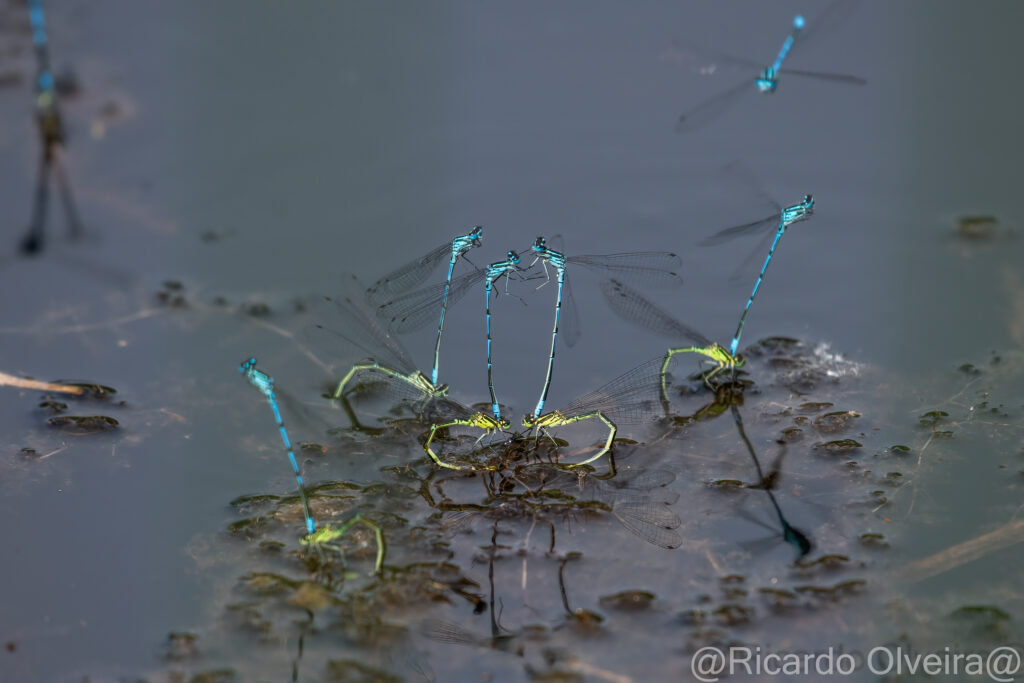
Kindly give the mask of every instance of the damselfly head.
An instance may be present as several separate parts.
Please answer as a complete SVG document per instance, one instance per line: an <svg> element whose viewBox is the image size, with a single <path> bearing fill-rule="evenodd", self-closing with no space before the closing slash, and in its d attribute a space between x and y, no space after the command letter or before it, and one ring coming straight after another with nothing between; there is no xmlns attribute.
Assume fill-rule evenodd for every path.
<svg viewBox="0 0 1024 683"><path fill-rule="evenodd" d="M520 262L520 257L517 252L510 250L507 253L507 260L511 263L515 264Z"/></svg>
<svg viewBox="0 0 1024 683"><path fill-rule="evenodd" d="M546 243L546 238L542 236L538 236L532 248L537 251L542 251L547 248Z"/></svg>
<svg viewBox="0 0 1024 683"><path fill-rule="evenodd" d="M498 421L498 426L501 431L507 431L510 429L511 425L510 421L506 418L500 418Z"/></svg>
<svg viewBox="0 0 1024 683"><path fill-rule="evenodd" d="M469 235L470 239L476 242L482 237L482 233L483 227L481 226L475 226Z"/></svg>
<svg viewBox="0 0 1024 683"><path fill-rule="evenodd" d="M239 369L241 372L245 373L256 366L257 360L255 357L250 357L249 359L240 364Z"/></svg>
<svg viewBox="0 0 1024 683"><path fill-rule="evenodd" d="M804 198L803 202L805 210L809 213L813 213L814 200L812 194L807 194Z"/></svg>
<svg viewBox="0 0 1024 683"><path fill-rule="evenodd" d="M525 414L522 419L522 424L524 428L530 429L534 428L537 422L537 418L530 414Z"/></svg>

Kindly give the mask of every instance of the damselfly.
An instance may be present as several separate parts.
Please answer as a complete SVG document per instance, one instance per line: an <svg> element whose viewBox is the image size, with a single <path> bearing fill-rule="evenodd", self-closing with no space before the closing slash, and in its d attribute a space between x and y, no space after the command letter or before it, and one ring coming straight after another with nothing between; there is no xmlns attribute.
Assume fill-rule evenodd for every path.
<svg viewBox="0 0 1024 683"><path fill-rule="evenodd" d="M518 265L521 259L517 253L510 250L507 254L506 260L490 264L485 270L485 305L486 327L487 361L488 387L494 419L500 424L502 420L499 404L496 397L493 380L492 345L491 318L491 294L495 282L504 277L506 281L506 290L511 275L519 270Z"/></svg>
<svg viewBox="0 0 1024 683"><path fill-rule="evenodd" d="M35 114L40 136L41 150L31 222L27 233L21 242L21 251L27 254L42 251L45 239L44 229L51 169L55 174L65 211L71 238L80 238L82 231L70 186L61 158L65 143L65 133L60 111L56 83L50 62L49 45L42 0L29 0L29 12L38 69L35 85Z"/></svg>
<svg viewBox="0 0 1024 683"><path fill-rule="evenodd" d="M739 321L737 329L729 348L731 355L736 356L746 318L779 242L786 229L794 223L809 219L813 213L814 207L813 197L807 194L801 203L783 208L772 201L777 211L771 215L756 221L724 229L702 242L702 246L713 246L743 236L765 231L772 228L776 229L775 236L771 244L766 258Z"/></svg>
<svg viewBox="0 0 1024 683"><path fill-rule="evenodd" d="M604 443L596 453L577 463L563 465L569 469L593 462L611 450L619 424L640 424L656 419L662 363L660 359L652 359L619 376L601 387L576 399L560 409L539 415L528 414L523 417L522 423L525 428L538 431L538 436L546 436L554 442L549 433L551 429L593 419L601 422L609 429Z"/></svg>
<svg viewBox="0 0 1024 683"><path fill-rule="evenodd" d="M315 547L340 550L332 543L355 524L363 524L375 532L377 544L377 555L374 572L379 572L383 561L384 547L382 532L377 525L357 514L338 527L327 525L317 528L309 506L304 483L283 418L274 389L274 378L256 368L257 362L256 358L249 358L238 367L250 383L266 398L271 408L288 457L296 479L305 521L306 535L300 540L303 546L311 545Z"/></svg>
<svg viewBox="0 0 1024 683"><path fill-rule="evenodd" d="M288 435L274 390L274 379L256 368L256 358L250 358L239 366L239 369L246 378L267 400L271 408L297 482L299 494L304 513L307 536L312 536L316 530L315 523L310 511L300 470Z"/></svg>
<svg viewBox="0 0 1024 683"><path fill-rule="evenodd" d="M495 419L500 420L500 412L493 387L491 350L492 346L490 300L494 284L502 277L506 278L506 293L508 281L515 277L520 277L524 269L519 268L520 257L516 251L508 251L505 260L491 264L485 268L472 271L454 279L451 284L432 285L389 301L378 308L378 316L387 323L391 330L401 333L409 332L421 328L430 321L439 304L452 305L461 299L466 293L479 286L480 282L485 282L485 315L487 338L488 381Z"/></svg>
<svg viewBox="0 0 1024 683"><path fill-rule="evenodd" d="M439 306L450 307L462 299L465 294L479 286L487 276L487 269L479 268L455 278L449 283L441 283L427 286L413 292L398 296L380 305L377 310L377 316L386 322L390 330L400 333L408 333L422 328L434 319ZM510 275L518 270L510 266L505 275ZM507 263L515 252L509 252L510 256L505 261L498 263Z"/></svg>
<svg viewBox="0 0 1024 683"><path fill-rule="evenodd" d="M441 339L448 302L448 296L456 263L462 257L472 248L480 246L483 228L477 225L470 233L456 237L449 243L443 243L423 256L408 263L377 280L367 291L367 299L373 306L379 306L408 291L421 284L433 271L446 255L449 260L447 275L444 285L438 329L435 345L431 382L436 385L438 381L438 370Z"/></svg>
<svg viewBox="0 0 1024 683"><path fill-rule="evenodd" d="M380 573L384 559L385 547L384 539L382 530L378 525L359 514L357 514L338 527L326 525L319 528L312 534L302 539L300 543L305 546L313 546L319 549L326 549L341 553L343 549L334 542L343 535L351 528L357 524L361 524L371 530L374 534L377 549L373 573Z"/></svg>
<svg viewBox="0 0 1024 683"><path fill-rule="evenodd" d="M723 370L735 370L743 365L744 360L673 317L646 299L640 293L613 279L601 283L601 289L611 309L623 319L665 337L676 340L684 338L694 342L695 346L668 349L662 361L659 373L659 381L662 401L666 414L670 408L667 390L667 369L673 356L679 353L697 353L713 363L714 367L702 376L709 389L714 390L711 379Z"/></svg>
<svg viewBox="0 0 1024 683"><path fill-rule="evenodd" d="M551 276L547 272L548 264L555 270L557 286L554 321L550 353L545 378L540 397L533 413L533 418L538 418L544 409L551 383L562 309L564 301L567 312L563 334L569 347L574 345L579 335L579 323L566 271L568 265L574 264L606 273L614 273L620 278L638 281L654 286L675 286L683 284L677 272L682 262L676 254L668 252L642 252L596 255L567 256L563 253L550 247L543 236L537 238L533 246L536 259L542 262L549 281Z"/></svg>
<svg viewBox="0 0 1024 683"><path fill-rule="evenodd" d="M730 88L682 114L675 125L676 131L682 133L691 131L711 121L732 107L746 95L756 93L774 93L778 85L778 79L781 74L813 78L846 84L865 85L865 80L855 76L782 68L783 63L796 44L806 44L813 29L815 38L825 33L827 28L838 24L840 19L852 5L851 0L836 0L809 26L802 14L794 17L790 33L784 41L774 61L768 66L763 68L753 80L745 79ZM746 68L761 68L756 62L734 57L721 57L722 61Z"/></svg>
<svg viewBox="0 0 1024 683"><path fill-rule="evenodd" d="M479 445L481 441L499 431L505 431L509 429L510 425L509 421L503 418L491 416L481 411L468 408L453 401L446 400L435 406L437 414L446 415L442 419L446 421L433 424L424 446L427 453L437 466L457 470L493 470L498 469L498 465L488 464L479 466L454 464L443 461L431 446L439 430L447 429L453 427L474 427L482 432L473 446Z"/></svg>

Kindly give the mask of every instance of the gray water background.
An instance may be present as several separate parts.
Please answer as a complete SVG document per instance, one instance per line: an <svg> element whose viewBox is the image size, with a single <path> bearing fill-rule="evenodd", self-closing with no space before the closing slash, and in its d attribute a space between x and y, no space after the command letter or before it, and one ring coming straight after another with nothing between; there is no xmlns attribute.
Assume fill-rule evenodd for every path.
<svg viewBox="0 0 1024 683"><path fill-rule="evenodd" d="M1013 282L1020 283L1018 81L1020 8L1002 4L970 9L962 3L864 3L833 36L793 55L793 66L858 74L870 83L861 89L792 79L696 134L677 136L671 128L679 112L746 75L736 70L701 78L678 60L679 49L700 43L762 61L773 55L797 4L574 5L396 4L162 3L51 3L49 19L58 63L75 67L84 95L65 109L71 133L70 168L86 222L102 239L81 249L58 247L35 261L13 260L13 245L26 222L36 153L27 87L0 90L0 176L11 256L2 268L4 370L46 377L85 377L113 385L142 412L112 441L71 437L71 449L35 464L18 459L21 446L52 442L26 398L4 394L5 461L0 512L7 550L0 574L5 590L0 620L18 652L0 658L5 680L43 680L115 668L148 670L166 631L206 621L217 582L192 557L196 537L222 529L229 517L223 503L238 492L289 487L286 468L272 456L253 462L238 445L240 430L267 428L258 404L242 420L230 401L253 401L232 367L253 354L285 385L301 394L323 378L283 340L216 317L156 323L157 317L58 335L53 329L117 318L154 305L151 296L165 279L182 281L188 297L219 296L285 308L292 297L332 293L344 271L370 279L476 223L486 226L478 263L528 246L537 235L563 233L570 253L670 249L683 257L684 290L654 295L659 303L717 340L728 340L751 282L728 280L749 245L709 250L694 246L714 229L749 220L758 203L717 171L740 159L784 205L811 191L817 214L784 240L749 323L747 341L775 334L822 342L887 378L886 387L921 384L1024 344L1013 314ZM631 330L603 308L593 277L583 272L574 282L586 334L578 347L560 355L551 402L562 403L664 349L664 341ZM547 353L551 289L523 305L500 300L496 349L501 397L519 413L532 406ZM918 558L990 529L995 520L982 500L993 494L964 467L955 483L957 510L941 525L906 534L895 554ZM482 400L484 376L481 305L469 301L452 312L441 370L459 398ZM955 218L975 212L999 216L1002 234L995 244L966 244L955 237ZM59 254L133 275L128 285L68 267ZM130 114L96 139L89 127L110 100ZM407 339L421 367L429 362L430 332ZM1005 456L965 443L963 456L991 465ZM54 206L50 224L56 241L63 217ZM912 420L918 405L898 405ZM879 386L878 403L893 397Z"/></svg>

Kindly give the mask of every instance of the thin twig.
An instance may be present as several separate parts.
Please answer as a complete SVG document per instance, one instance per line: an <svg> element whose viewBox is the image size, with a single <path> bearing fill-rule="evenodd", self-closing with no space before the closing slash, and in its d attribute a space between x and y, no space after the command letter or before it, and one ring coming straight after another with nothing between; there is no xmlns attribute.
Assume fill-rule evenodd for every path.
<svg viewBox="0 0 1024 683"><path fill-rule="evenodd" d="M916 582L932 577L981 558L987 555L1024 541L1024 520L1018 520L1007 524L989 533L953 546L933 555L910 563L894 571L891 578L912 582Z"/></svg>
<svg viewBox="0 0 1024 683"><path fill-rule="evenodd" d="M615 673L595 666L575 657L571 657L565 661L571 669L577 672L614 683L632 683L633 679L628 676Z"/></svg>
<svg viewBox="0 0 1024 683"><path fill-rule="evenodd" d="M0 386L11 386L19 388L66 393L78 396L83 395L86 391L85 387L70 385L46 382L21 378L6 373L0 372Z"/></svg>

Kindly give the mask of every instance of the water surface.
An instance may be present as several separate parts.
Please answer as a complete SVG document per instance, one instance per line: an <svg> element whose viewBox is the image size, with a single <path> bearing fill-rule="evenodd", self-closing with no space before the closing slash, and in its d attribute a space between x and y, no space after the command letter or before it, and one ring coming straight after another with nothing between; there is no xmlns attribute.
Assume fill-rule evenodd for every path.
<svg viewBox="0 0 1024 683"><path fill-rule="evenodd" d="M60 211L51 210L52 249L31 261L13 250L26 222L37 151L30 112L31 57L19 2L3 6L4 66L25 77L0 91L0 177L10 237L2 266L4 371L47 379L88 379L118 388L114 398L66 401L69 415L109 415L121 424L109 433L77 433L51 428L37 392L5 391L0 517L5 520L0 671L11 681L211 676L209 680L348 680L361 675L434 680L516 680L555 674L599 680L654 680L688 676L691 653L705 644L740 643L777 650L860 650L897 640L924 651L1020 642L1014 522L1019 522L1024 284L1014 183L1021 145L1015 122L1016 7L989 7L969 15L956 3L859 6L835 34L792 55L792 67L854 73L869 81L863 89L784 79L776 92L690 136L672 132L678 113L744 75L727 69L701 77L683 57L698 44L760 60L771 59L798 5L657 5L638 8L450 3L437 8L311 3L302 10L274 3L129 3L113 1L48 5L56 61L75 68L82 94L67 104L70 173L92 241L67 245ZM657 303L717 341L729 340L758 266L730 279L752 243L705 250L696 243L720 227L759 217L760 200L719 170L739 159L783 205L814 193L817 213L784 238L746 328L754 387L740 410L764 468L780 472L775 494L789 522L812 538L816 549L797 567L728 410L713 406L686 426L625 432L643 444L616 448L620 471L671 472L673 481L646 494L679 518L679 549L661 549L632 534L611 512L505 509L461 516L448 507L488 500L483 477L460 477L431 468L408 425L374 438L349 431L343 413L318 397L361 353L340 347L319 366L300 349L320 296L335 293L347 271L369 280L475 224L486 226L478 265L560 232L570 254L671 249L683 258L683 289L649 294ZM301 524L294 488L267 406L235 370L251 355L321 420L294 421L293 438L327 447L299 454L314 492L317 516L340 521L357 510L385 527L388 570L372 580L372 538L354 533L336 584L317 583L296 555ZM573 282L585 333L578 347L560 349L550 404L560 405L664 350L666 341L629 327L604 308L594 275L581 271ZM496 383L513 416L534 406L548 350L554 288L525 286L496 304ZM469 403L486 399L481 292L450 311L441 370L455 397ZM693 415L713 398L679 371L678 414ZM999 227L988 240L959 236L958 217L996 215ZM431 332L405 338L421 368L430 362ZM996 531L969 564L949 548ZM573 439L574 448L599 438L599 429Z"/></svg>

